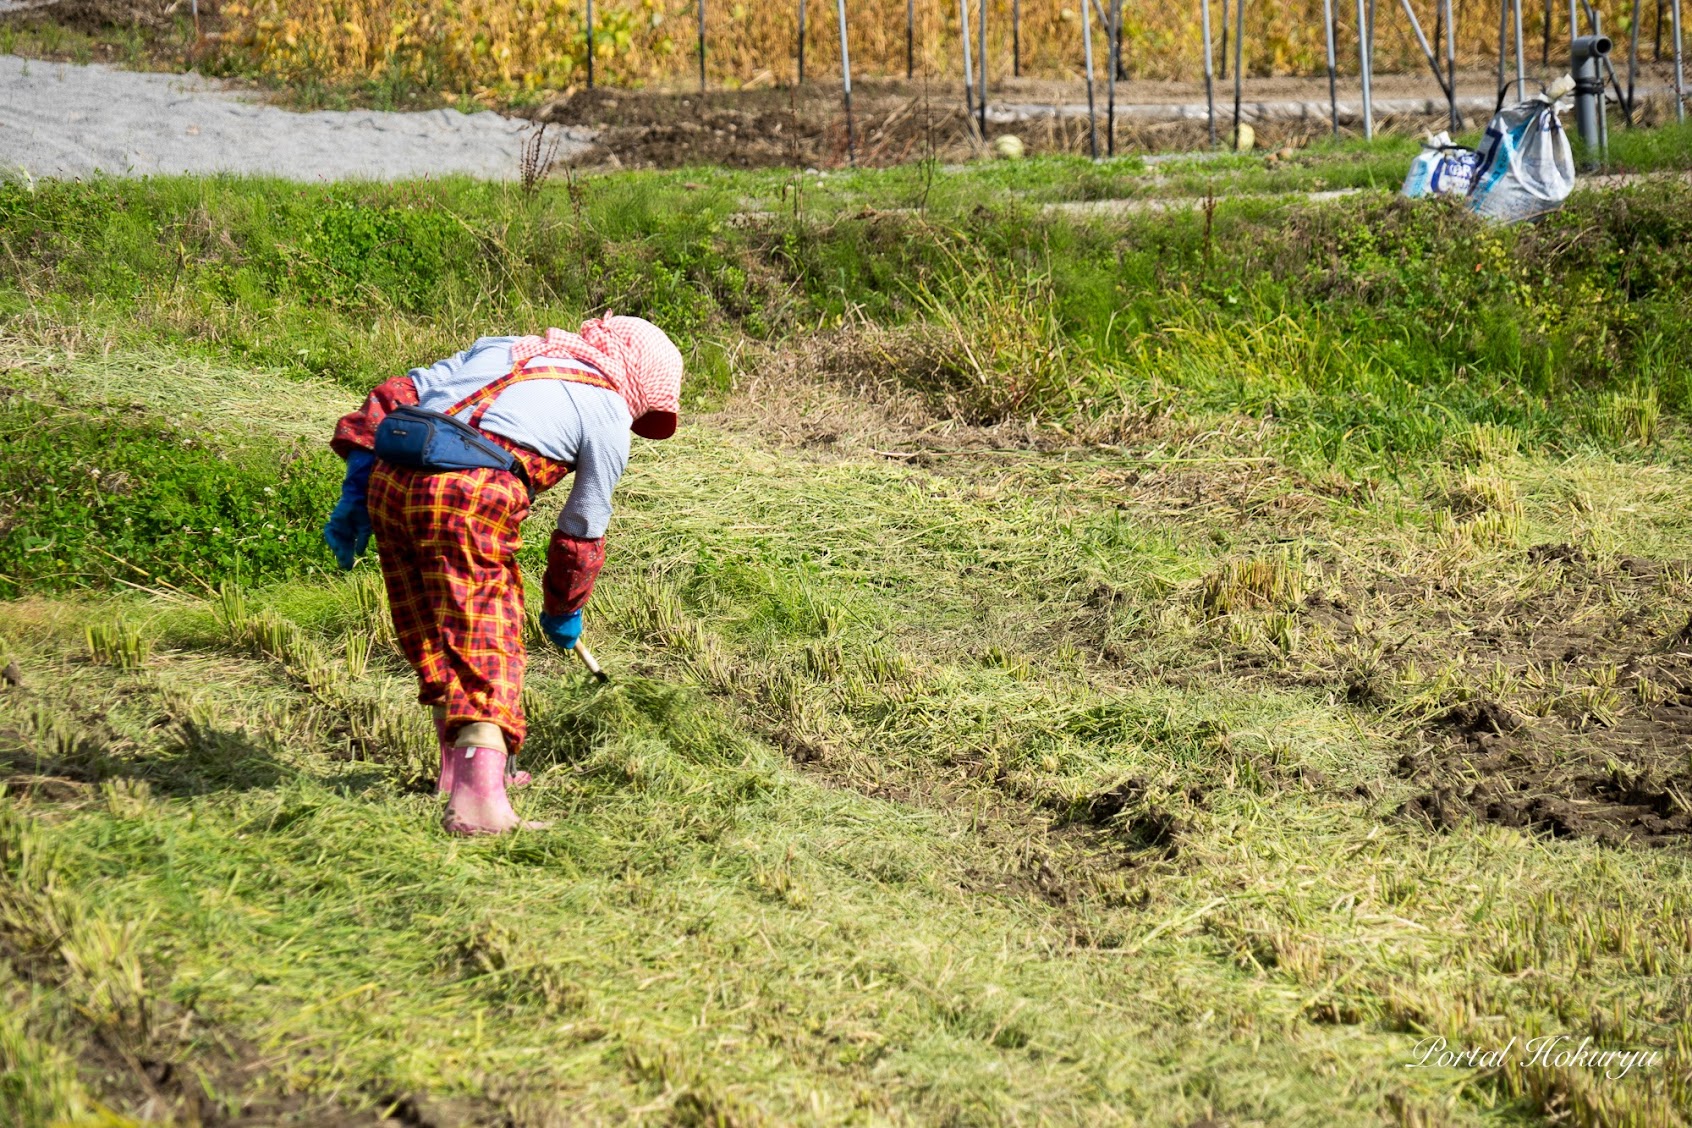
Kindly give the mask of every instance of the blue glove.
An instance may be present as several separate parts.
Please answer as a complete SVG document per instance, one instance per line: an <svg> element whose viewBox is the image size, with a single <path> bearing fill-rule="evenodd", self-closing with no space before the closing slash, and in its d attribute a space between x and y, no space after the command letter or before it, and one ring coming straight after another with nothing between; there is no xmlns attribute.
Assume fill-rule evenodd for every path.
<svg viewBox="0 0 1692 1128"><path fill-rule="evenodd" d="M542 631L551 642L562 651L567 652L573 650L582 632L582 611L578 610L567 615L555 615L543 614L538 618Z"/></svg>
<svg viewBox="0 0 1692 1128"><path fill-rule="evenodd" d="M343 570L350 570L358 556L365 552L371 533L371 525L366 500L369 479L376 460L373 452L357 448L347 458L347 467L340 498L321 534Z"/></svg>

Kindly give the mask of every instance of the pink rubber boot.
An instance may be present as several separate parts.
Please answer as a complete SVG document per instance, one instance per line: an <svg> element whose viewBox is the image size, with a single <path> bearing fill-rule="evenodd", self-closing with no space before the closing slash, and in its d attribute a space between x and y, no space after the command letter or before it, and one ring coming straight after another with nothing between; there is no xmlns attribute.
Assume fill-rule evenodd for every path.
<svg viewBox="0 0 1692 1128"><path fill-rule="evenodd" d="M453 743L446 733L444 714L435 718L435 725L439 743L440 765L437 790L438 797L449 795L452 789L453 775L458 758L455 754ZM532 780L531 773L521 770L507 772L505 782L508 789L517 789L528 785Z"/></svg>
<svg viewBox="0 0 1692 1128"><path fill-rule="evenodd" d="M440 764L437 791L437 797L449 796L453 789L457 758L454 747L444 739L439 742Z"/></svg>
<svg viewBox="0 0 1692 1128"><path fill-rule="evenodd" d="M437 796L449 795L453 787L454 772L458 757L446 733L443 714L436 714L434 722L437 733L439 757L439 770L437 788Z"/></svg>
<svg viewBox="0 0 1692 1128"><path fill-rule="evenodd" d="M449 833L468 836L500 834L517 828L542 829L550 823L521 821L512 808L506 793L505 774L506 754L500 750L481 747L458 747L453 749L456 761L453 770L453 785L442 825Z"/></svg>

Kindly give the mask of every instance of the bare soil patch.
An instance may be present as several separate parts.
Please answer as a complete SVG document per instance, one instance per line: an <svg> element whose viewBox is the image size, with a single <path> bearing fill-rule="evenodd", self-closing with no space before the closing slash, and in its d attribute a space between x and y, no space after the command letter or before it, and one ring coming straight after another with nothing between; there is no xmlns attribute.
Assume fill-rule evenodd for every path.
<svg viewBox="0 0 1692 1128"><path fill-rule="evenodd" d="M810 83L802 87L700 92L595 88L571 92L531 113L537 120L599 130L597 150L577 163L604 162L618 167L663 168L713 164L731 168L844 166L848 161L845 109L838 84ZM932 156L949 161L968 159L984 151L980 136L966 114L959 82L868 78L853 81L853 111L858 165L888 166ZM986 139L1015 133L1030 153L1084 153L1090 150L1088 120L1084 115L1049 113L1052 107L1086 104L1084 84L1025 80L992 85ZM1118 86L1118 104L1164 105L1167 119L1123 112L1116 124L1117 153L1203 148L1209 142L1206 121L1181 117L1180 106L1203 101L1203 85L1127 81ZM1263 121L1256 125L1259 148L1271 149L1329 134L1329 122L1325 119ZM1252 98L1293 97L1327 101L1326 79L1253 80ZM1404 75L1390 81L1412 93L1426 94L1432 83ZM1380 127L1414 130L1436 121L1408 116ZM1101 155L1107 147L1102 83L1097 95ZM1218 129L1231 128L1231 103L1218 98Z"/></svg>
<svg viewBox="0 0 1692 1128"><path fill-rule="evenodd" d="M1423 788L1403 810L1441 829L1470 817L1559 836L1663 846L1692 844L1692 622L1665 635L1660 626L1673 605L1663 564L1633 557L1600 567L1569 546L1541 546L1530 551L1531 558L1566 572L1564 586L1519 604L1503 630L1478 632L1472 641L1482 656L1521 678L1521 689L1502 702L1480 696L1433 716L1424 729L1428 746L1403 756L1399 771ZM1611 603L1618 594L1634 603L1630 610L1592 617L1573 613L1601 592Z"/></svg>
<svg viewBox="0 0 1692 1128"><path fill-rule="evenodd" d="M1687 752L1692 746L1692 690L1681 688L1675 700L1588 733L1573 732L1559 719L1527 721L1490 702L1455 709L1435 726L1444 744L1420 756L1407 754L1399 766L1408 777L1427 788L1404 806L1405 813L1424 819L1437 829L1449 829L1468 817L1562 837L1593 837L1615 844L1630 842L1652 846L1685 845L1692 841L1692 776Z"/></svg>
<svg viewBox="0 0 1692 1128"><path fill-rule="evenodd" d="M750 346L737 365L736 392L714 413L713 422L730 430L753 434L784 449L806 452L825 460L873 456L937 471L952 468L960 456L1013 452L1050 453L1105 444L1164 441L1195 431L1172 420L1164 404L1123 404L1122 408L1059 425L1047 419L1017 415L995 423L974 423L964 418L949 404L943 362L934 344L914 328L851 327L836 332L815 334L777 348ZM954 468L969 473L968 461Z"/></svg>

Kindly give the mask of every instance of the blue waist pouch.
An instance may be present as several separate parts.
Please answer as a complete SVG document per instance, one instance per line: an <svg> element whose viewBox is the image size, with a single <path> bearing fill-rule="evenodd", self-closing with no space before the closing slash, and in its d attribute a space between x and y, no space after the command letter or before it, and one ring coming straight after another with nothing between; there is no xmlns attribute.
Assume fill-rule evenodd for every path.
<svg viewBox="0 0 1692 1128"><path fill-rule="evenodd" d="M454 471L485 468L507 471L525 479L524 469L512 453L487 439L474 428L448 415L415 406L404 406L391 411L378 426L375 437L374 452L377 457L392 464L428 472Z"/></svg>

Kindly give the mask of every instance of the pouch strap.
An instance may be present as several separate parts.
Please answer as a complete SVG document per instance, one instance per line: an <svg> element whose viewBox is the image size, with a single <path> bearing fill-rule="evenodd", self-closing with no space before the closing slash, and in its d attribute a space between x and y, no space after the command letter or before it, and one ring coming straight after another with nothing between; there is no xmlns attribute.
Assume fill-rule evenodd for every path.
<svg viewBox="0 0 1692 1128"><path fill-rule="evenodd" d="M468 422L470 426L479 428L481 420L498 396L510 387L518 383L538 379L550 379L591 385L615 392L618 388L606 377L598 373L556 366L528 367L518 364L509 373L471 393L446 410L444 414L455 417L468 406L477 405Z"/></svg>

